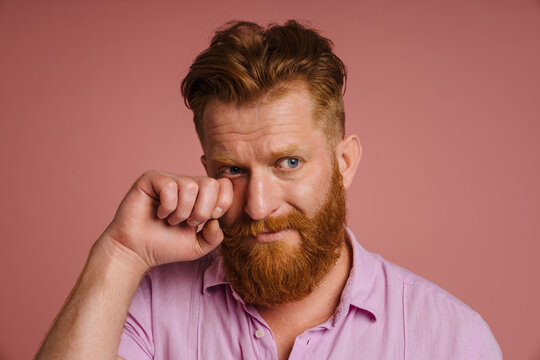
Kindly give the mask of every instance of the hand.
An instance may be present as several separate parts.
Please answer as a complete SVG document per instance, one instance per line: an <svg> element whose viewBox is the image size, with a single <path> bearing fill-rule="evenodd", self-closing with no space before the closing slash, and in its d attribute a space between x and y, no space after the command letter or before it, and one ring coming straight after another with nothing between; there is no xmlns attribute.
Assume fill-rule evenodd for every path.
<svg viewBox="0 0 540 360"><path fill-rule="evenodd" d="M222 216L231 205L233 197L233 186L228 178L215 179L207 177L191 177L156 171L150 171L143 174L134 184L120 205L113 220L102 236L107 238L127 252L139 257L148 267L176 261L187 261L197 259L211 251L223 241L223 233L216 219ZM203 224L201 231L197 232L198 226Z"/></svg>

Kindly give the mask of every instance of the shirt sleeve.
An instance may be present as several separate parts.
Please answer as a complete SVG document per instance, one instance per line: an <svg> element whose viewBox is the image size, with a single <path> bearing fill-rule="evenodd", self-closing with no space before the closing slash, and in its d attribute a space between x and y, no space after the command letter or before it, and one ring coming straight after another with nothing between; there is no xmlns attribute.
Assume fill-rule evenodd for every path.
<svg viewBox="0 0 540 360"><path fill-rule="evenodd" d="M153 359L154 349L153 342L151 307L151 292L150 281L148 277L144 277L139 287L133 297L127 316L126 322L122 333L118 350L118 356L127 360L144 360Z"/></svg>

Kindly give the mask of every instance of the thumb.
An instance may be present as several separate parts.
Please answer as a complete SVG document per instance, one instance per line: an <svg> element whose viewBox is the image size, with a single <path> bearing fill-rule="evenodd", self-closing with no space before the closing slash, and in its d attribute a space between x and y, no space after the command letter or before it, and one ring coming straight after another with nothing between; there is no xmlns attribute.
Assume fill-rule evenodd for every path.
<svg viewBox="0 0 540 360"><path fill-rule="evenodd" d="M199 249L202 256L209 252L218 246L222 241L224 237L223 233L219 225L219 220L213 219L206 222L203 227L201 231L197 235L197 240Z"/></svg>

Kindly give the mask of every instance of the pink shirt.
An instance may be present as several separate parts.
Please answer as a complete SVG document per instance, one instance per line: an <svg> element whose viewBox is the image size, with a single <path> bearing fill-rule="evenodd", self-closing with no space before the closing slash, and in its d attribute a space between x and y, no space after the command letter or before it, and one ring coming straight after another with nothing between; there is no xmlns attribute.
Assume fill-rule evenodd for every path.
<svg viewBox="0 0 540 360"><path fill-rule="evenodd" d="M324 323L303 333L297 337L289 359L410 359L419 360L502 359L502 354L488 326L477 313L439 287L363 249L349 229L353 250L353 266L338 307L333 316ZM163 265L150 270L134 296L121 339L118 355L128 360L148 359L277 359L276 345L271 330L253 306L244 303L225 279L220 258L213 253L196 261Z"/></svg>

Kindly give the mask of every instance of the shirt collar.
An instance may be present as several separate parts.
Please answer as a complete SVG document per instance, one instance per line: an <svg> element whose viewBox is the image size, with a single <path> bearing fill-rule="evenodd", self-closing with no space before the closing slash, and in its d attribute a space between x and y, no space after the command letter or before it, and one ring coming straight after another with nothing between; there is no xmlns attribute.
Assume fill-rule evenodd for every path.
<svg viewBox="0 0 540 360"><path fill-rule="evenodd" d="M218 255L218 251L217 249L208 255L211 261L210 265L205 271L203 277L203 294L208 294L209 288L220 285L231 285L225 278L225 274L221 256Z"/></svg>
<svg viewBox="0 0 540 360"><path fill-rule="evenodd" d="M347 227L347 233L353 256L352 266L349 277L343 290L341 300L336 312L336 321L348 311L349 304L359 309L367 312L371 315L373 320L377 320L382 314L384 307L384 295L385 289L384 284L378 276L379 263L378 256L367 251L360 245L350 228ZM341 312L345 313L340 316Z"/></svg>
<svg viewBox="0 0 540 360"><path fill-rule="evenodd" d="M347 226L348 239L351 245L353 258L351 271L341 296L341 300L336 311L334 318L334 323L343 317L347 314L351 305L370 314L373 320L379 319L383 311L384 301L384 282L378 281L377 272L379 261L377 255L370 253L363 248L357 240L351 230ZM216 250L209 255L211 263L204 273L203 278L203 294L207 294L210 288L221 285L230 285L225 276L222 259ZM240 297L235 296L237 300L241 301Z"/></svg>

